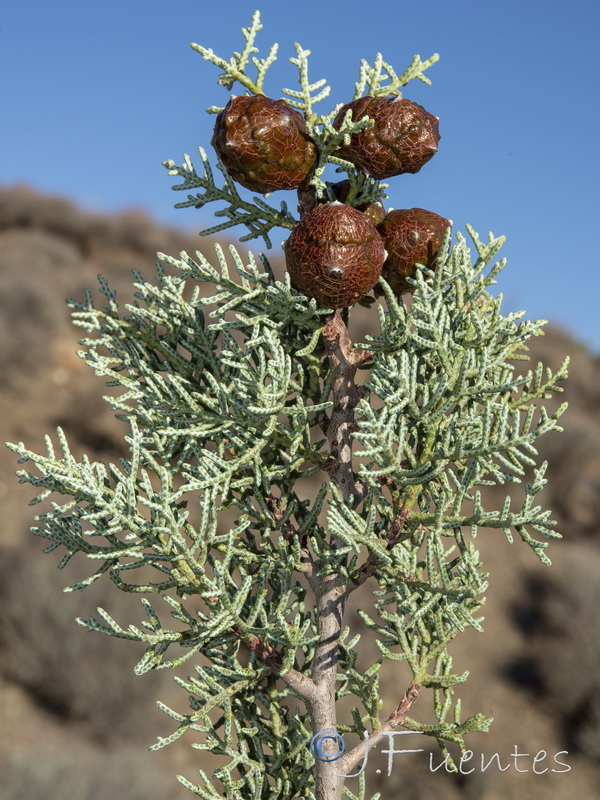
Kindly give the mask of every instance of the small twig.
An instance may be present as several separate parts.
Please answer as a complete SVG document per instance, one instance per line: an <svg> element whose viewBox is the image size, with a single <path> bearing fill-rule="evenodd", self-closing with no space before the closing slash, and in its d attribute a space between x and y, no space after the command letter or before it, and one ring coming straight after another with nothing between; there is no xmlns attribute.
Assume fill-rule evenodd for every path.
<svg viewBox="0 0 600 800"><path fill-rule="evenodd" d="M318 205L315 189L311 186L305 186L307 187L302 187L297 190L298 202L298 212L301 219L303 218Z"/></svg>
<svg viewBox="0 0 600 800"><path fill-rule="evenodd" d="M372 359L374 355L374 351L366 349L361 349L359 350L354 350L355 355L354 358L354 362L357 367L362 365ZM361 397L369 391L365 386L359 386L358 390Z"/></svg>
<svg viewBox="0 0 600 800"><path fill-rule="evenodd" d="M277 500L270 492L265 498L266 504L273 516L276 523L279 525L285 515L285 510L280 508ZM283 534L290 538L298 537L298 532L289 519L281 529Z"/></svg>
<svg viewBox="0 0 600 800"><path fill-rule="evenodd" d="M233 632L242 639L246 646L268 667L300 696L310 704L315 702L317 695L317 688L311 678L294 669L289 670L283 674L281 673L283 660L282 655L267 643L262 642L257 635L245 633L238 627L234 627Z"/></svg>
<svg viewBox="0 0 600 800"><path fill-rule="evenodd" d="M382 562L379 557L372 553L368 557L366 562L358 569L354 576L351 576L351 582L348 587L347 592L348 594L361 585L370 577L371 577ZM400 537L408 516L408 509L404 504L396 516L386 536L386 548L388 551L392 549Z"/></svg>
<svg viewBox="0 0 600 800"><path fill-rule="evenodd" d="M354 488L355 503L357 505L365 499L369 493L370 488L366 482L359 478L355 481Z"/></svg>
<svg viewBox="0 0 600 800"><path fill-rule="evenodd" d="M315 579L314 560L308 548L308 534L301 536L301 543L300 558L304 568L302 572L305 576L311 588L316 592L317 585ZM278 501L272 494L268 494L265 499L266 503L276 522L279 524L285 515L285 511L279 507ZM298 538L298 531L288 519L288 522L281 528L283 535L292 538Z"/></svg>
<svg viewBox="0 0 600 800"><path fill-rule="evenodd" d="M364 741L359 744L337 761L337 771L347 774L351 772L356 765L364 758L366 747L373 748L383 739L384 735L394 730L403 723L409 712L416 701L422 686L412 681L410 685L398 707L394 710L380 728L369 736L368 743Z"/></svg>

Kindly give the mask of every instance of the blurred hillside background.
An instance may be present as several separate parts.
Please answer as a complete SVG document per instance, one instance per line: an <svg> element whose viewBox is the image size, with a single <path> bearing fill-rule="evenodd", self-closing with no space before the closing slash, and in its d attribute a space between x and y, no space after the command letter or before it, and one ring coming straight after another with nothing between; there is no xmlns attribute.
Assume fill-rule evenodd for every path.
<svg viewBox="0 0 600 800"><path fill-rule="evenodd" d="M172 0L167 4L109 0L101 4L27 2L5 4L0 15L0 92L5 120L0 133L0 442L24 440L34 451L61 424L78 454L113 462L123 455L122 428L101 398L107 388L76 355L80 332L71 325L64 297L82 298L85 287L96 289L98 272L107 277L121 305L132 300L132 268L151 278L156 252L202 251L209 257L214 239L198 239L197 230L215 225L214 208L179 210L161 161L209 147L214 119L204 108L227 103L228 93L216 84L217 69L187 47L194 40L227 57L242 46L241 29L259 6L264 26L258 40L263 56L274 41L280 42L279 60L269 74L265 90L280 98L282 85L296 89L296 76L289 62L295 40L312 50L310 80L326 77L333 88L324 110L351 99L361 57L372 61L378 51L401 72L416 53L442 56L428 72L432 87L413 80L404 94L440 117L440 151L420 173L390 180L388 207L424 207L453 219L459 231L469 222L481 233L507 234L508 266L499 279L506 312L526 308L528 317L550 319L545 337L534 340L530 357L554 368L570 354L570 377L557 401L569 400L562 433L542 438L539 453L551 463L543 499L566 538L550 545L553 568L539 566L529 548L489 533L478 538L482 559L491 573L484 634L464 633L455 644L456 669L472 671L462 691L465 711L495 717L490 733L469 744L477 755L499 753L505 765L515 746L532 757L503 772L493 768L458 778L430 772L426 762L397 757L393 776L375 775L376 762L369 765L368 786L385 800L446 800L515 797L596 800L600 795L600 329L597 310L599 282L596 251L600 157L594 140L600 121L597 98L600 6L589 1L480 3L476 0L415 2L305 2L292 6L274 2ZM157 698L184 712L186 698L165 672L136 678L132 671L139 655L132 644L90 635L73 622L104 605L117 619L139 620L138 602L100 584L75 597L60 591L77 578L77 563L61 574L53 568L60 558L40 555L44 544L27 532L39 507L29 508L30 490L16 483L14 454L0 446L0 740L1 800L176 800L192 796L174 782L176 771L195 781L197 767L213 767L189 746L192 735L155 754L146 747L172 731L172 722L153 706ZM551 756L566 749L571 772L533 774L531 760L542 749ZM384 694L392 705L407 676L397 667L384 674ZM368 587L355 594L353 607L369 607ZM276 239L274 269L283 270Z"/></svg>
<svg viewBox="0 0 600 800"><path fill-rule="evenodd" d="M458 637L454 650L457 672L469 669L472 675L461 691L466 714L482 712L495 718L490 734L470 738L475 755L499 753L505 766L514 750L534 755L545 749L549 758L536 769L559 767L551 760L557 752L571 767L570 772L533 774L531 757L504 772L492 768L456 779L440 771L430 774L427 762L402 760L390 777L375 774L376 762L369 763L369 786L382 792L382 800L399 796L413 800L516 797L593 800L600 795L600 581L599 523L600 515L600 359L558 327L552 326L532 345L531 358L555 369L567 353L572 357L570 377L557 401L568 399L569 409L563 418L564 434L552 433L540 440L541 457L551 462L543 502L551 508L565 539L551 544L552 568L540 566L530 549L518 542L510 546L499 532L481 531L478 541L484 563L491 574L484 635L469 631ZM173 722L155 708L157 698L184 712L187 698L165 672L136 678L131 670L141 654L133 644L88 633L74 623L74 617L91 615L99 604L121 621L140 620L140 603L103 580L81 594L61 594L62 587L77 580L86 564L71 563L62 574L54 568L60 556L40 554L44 543L27 532L39 507L28 507L31 489L16 482L14 454L0 447L0 500L3 512L0 547L0 765L3 800L160 800L189 796L173 782L176 771L193 780L199 767L211 770L210 761L190 748L193 734L154 754L146 750L157 738L170 734ZM81 333L71 325L64 297L82 298L86 286L96 291L98 271L107 278L121 306L132 301L132 268L152 279L155 252L196 251L199 239L155 224L140 211L109 216L81 211L72 202L21 188L0 190L0 441L25 441L32 450L43 449L43 435L62 425L76 454L112 462L125 455L122 427L102 398L107 389L76 354ZM387 708L397 701L399 688L409 684L403 666L392 663L384 672L383 689ZM363 631L355 608L370 608L370 583L353 594L348 623ZM356 339L368 332L369 311L357 308ZM368 634L361 646L365 668L378 653ZM502 506L502 492L487 498L487 508ZM213 241L202 239L201 250L210 258ZM274 257L275 274L283 276L283 263Z"/></svg>

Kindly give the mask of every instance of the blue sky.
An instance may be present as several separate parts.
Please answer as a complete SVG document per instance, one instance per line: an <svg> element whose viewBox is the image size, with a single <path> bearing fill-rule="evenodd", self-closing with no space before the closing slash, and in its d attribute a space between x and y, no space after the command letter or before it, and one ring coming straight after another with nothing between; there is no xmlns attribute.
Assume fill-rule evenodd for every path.
<svg viewBox="0 0 600 800"><path fill-rule="evenodd" d="M333 90L323 109L351 99L361 57L371 61L378 51L401 72L416 52L425 58L438 51L441 60L428 71L433 86L411 81L404 94L440 117L440 151L419 173L390 179L388 205L396 208L423 207L454 220L456 230L470 222L479 233L505 234L508 264L498 283L505 296L504 312L525 309L528 317L549 319L570 329L578 339L600 354L598 237L600 161L597 139L600 130L598 44L600 36L600 4L590 1L554 2L469 0L414 2L275 2L271 0L204 2L200 0L108 0L98 3L11 0L0 10L0 93L4 118L0 131L0 185L24 182L40 190L68 196L88 209L110 211L142 207L160 222L195 230L214 225L213 208L177 210L172 205L180 199L160 162L171 157L179 164L185 151L193 156L201 144L209 151L214 118L204 108L227 103L228 92L216 84L218 70L189 48L196 41L227 57L242 45L240 27L249 25L253 11L259 7L264 27L257 41L263 54L275 40L280 44L279 59L269 73L264 90L278 98L282 87L295 88L295 70L288 62L295 40L311 50L310 79L326 77ZM285 198L294 207L294 194L282 191L272 199Z"/></svg>

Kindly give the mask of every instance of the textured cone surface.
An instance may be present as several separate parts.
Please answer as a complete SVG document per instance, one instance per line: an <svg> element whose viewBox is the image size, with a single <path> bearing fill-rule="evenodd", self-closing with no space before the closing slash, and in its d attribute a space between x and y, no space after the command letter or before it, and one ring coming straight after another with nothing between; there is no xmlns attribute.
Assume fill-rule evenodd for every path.
<svg viewBox="0 0 600 800"><path fill-rule="evenodd" d="M438 254L442 239L447 229L451 227L450 221L432 212L418 208L390 211L377 228L383 240L387 255L382 272L383 277L397 294L409 291L413 288L405 279L415 275L417 262L426 266L431 266Z"/></svg>
<svg viewBox="0 0 600 800"><path fill-rule="evenodd" d="M370 218L365 214L352 207L337 202L318 206L308 213L294 228L284 247L287 267L293 287L310 297L315 298L319 306L325 308L339 308L355 304L371 290L380 276L385 253L382 240Z"/></svg>
<svg viewBox="0 0 600 800"><path fill-rule="evenodd" d="M310 137L302 115L283 100L273 100L262 95L232 97L223 111L218 114L211 143L233 179L251 191L265 193L280 189L296 189L307 179L316 161L316 149Z"/></svg>
<svg viewBox="0 0 600 800"><path fill-rule="evenodd" d="M377 98L366 96L346 104L338 113L334 121L334 127L339 128L348 109L352 109L352 118L355 122L368 115L374 122L372 126L351 136L349 145L339 147L335 154L356 165L377 179L383 179L405 173L416 173L437 151L440 138L438 120L418 104L403 98Z"/></svg>

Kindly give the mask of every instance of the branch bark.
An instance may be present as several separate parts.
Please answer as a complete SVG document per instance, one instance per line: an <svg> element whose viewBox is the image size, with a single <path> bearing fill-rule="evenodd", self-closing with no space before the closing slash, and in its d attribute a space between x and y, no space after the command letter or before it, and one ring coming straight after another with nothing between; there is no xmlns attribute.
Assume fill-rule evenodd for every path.
<svg viewBox="0 0 600 800"><path fill-rule="evenodd" d="M361 387L356 386L355 379L357 368L373 354L368 351L354 349L346 327L338 309L325 325L324 334L325 351L329 359L333 374L333 406L326 434L336 466L330 471L332 479L340 490L347 503L352 495L357 505L363 497L362 484L356 487L352 461L352 443L351 434L357 430L354 412L361 398Z"/></svg>
<svg viewBox="0 0 600 800"><path fill-rule="evenodd" d="M307 702L310 710L313 733L336 729L336 715L335 698L339 641L342 629L347 588L341 574L336 571L325 573L314 566L306 573L316 597L316 607L318 639L315 649L310 678L294 670L281 675L281 655L254 636L242 636L248 647ZM371 356L368 351L354 351L339 309L326 322L324 333L325 352L329 360L333 375L333 407L325 431L330 447L330 459L327 465L327 471L348 505L355 506L365 498L367 488L355 478L352 461L352 435L356 430L355 411L362 394L355 382L357 368ZM317 759L315 763L316 800L341 800L344 779L336 775L330 764ZM284 515L275 498L271 495L266 501L277 523L281 523ZM335 743L325 739L321 744L321 751L325 754L335 751ZM283 531L284 535L295 535L295 529L288 522ZM333 536L330 544L333 554L341 544Z"/></svg>
<svg viewBox="0 0 600 800"><path fill-rule="evenodd" d="M365 352L354 350L339 310L327 321L324 331L324 344L333 374L333 405L326 433L330 448L331 457L327 472L341 493L345 503L355 507L364 497L364 487L355 478L352 461L352 434L357 430L354 413L361 396L355 381L357 366L365 361ZM315 651L311 675L318 692L318 701L311 704L311 719L314 734L327 730L336 730L336 718L335 697L339 640L342 630L347 588L339 571L321 575L317 573L313 576L316 597L318 640ZM315 764L316 786L316 800L339 800L342 794L343 779L336 775L330 764L317 760ZM326 755L336 749L333 742L323 741L322 750ZM331 548L334 553L341 543L332 537Z"/></svg>
<svg viewBox="0 0 600 800"><path fill-rule="evenodd" d="M382 740L385 734L395 730L398 726L403 724L406 717L417 699L422 686L413 681L405 693L400 703L383 724L380 729L374 732L369 736L368 743L364 741L340 758L336 763L336 771L348 775L358 763L364 759L366 747L373 748Z"/></svg>
<svg viewBox="0 0 600 800"><path fill-rule="evenodd" d="M375 555L372 552L368 557L366 562L361 566L351 578L351 582L347 589L347 594L349 594L365 582L370 577L374 574L376 570L381 564L381 560ZM386 549L391 550L400 537L408 516L408 507L404 504L395 518L386 537L387 540Z"/></svg>
<svg viewBox="0 0 600 800"><path fill-rule="evenodd" d="M313 734L336 729L336 706L335 701L339 640L341 636L346 599L351 591L373 574L380 562L372 554L356 574L352 583L348 587L339 571L326 571L329 565L323 563L318 570L306 545L302 547L302 560L306 568L306 576L315 594L318 636L310 677L294 669L282 674L282 655L257 636L238 629L233 629L257 657L306 701L310 711ZM362 387L357 387L355 380L357 368L372 356L371 351L355 350L338 309L327 321L324 331L324 346L333 374L333 404L330 417L326 425L321 420L330 448L330 456L325 468L347 504L353 508L364 500L369 488L355 477L352 458L352 434L356 431L355 410L363 394ZM335 770L327 761L315 760L316 800L342 800L344 777L338 773L348 774L364 755L365 742L337 761ZM374 747L384 734L401 724L415 701L421 687L413 682L399 705L380 729L371 736L370 745ZM284 511L274 496L269 495L266 500L275 521L286 536L297 536L298 532L290 522L283 525ZM400 536L407 518L407 508L403 505L387 535L387 548L391 549ZM320 744L320 750L324 755L335 754L336 744L325 738ZM333 557L342 543L332 536L330 546Z"/></svg>
<svg viewBox="0 0 600 800"><path fill-rule="evenodd" d="M302 549L302 559L307 568L306 576L315 593L318 637L310 677L293 669L281 675L282 658L280 654L257 637L236 630L249 648L300 696L305 699L310 710L313 733L336 729L335 697L337 674L338 650L348 589L341 574L335 571L327 572L308 565L310 554L307 547ZM355 385L356 369L373 355L368 351L354 350L339 309L326 322L324 333L325 352L329 359L333 375L333 405L330 418L324 426L330 449L330 459L327 465L327 471L348 505L355 507L365 498L368 488L354 476L352 457L352 434L356 431L355 410L362 396L361 388ZM330 764L317 759L315 763L316 800L341 800L344 778L336 775ZM272 494L266 501L276 522L281 524L284 514ZM335 744L325 739L320 745L324 755L335 751ZM284 535L297 535L295 528L289 523L281 528ZM340 547L341 543L332 536L330 545L333 554Z"/></svg>
<svg viewBox="0 0 600 800"><path fill-rule="evenodd" d="M254 634L247 634L238 628L233 628L234 633L239 636L249 649L256 653L257 657L279 677L310 705L314 704L318 698L317 688L311 678L294 669L289 670L285 673L281 674L282 664L282 658L281 654Z"/></svg>

